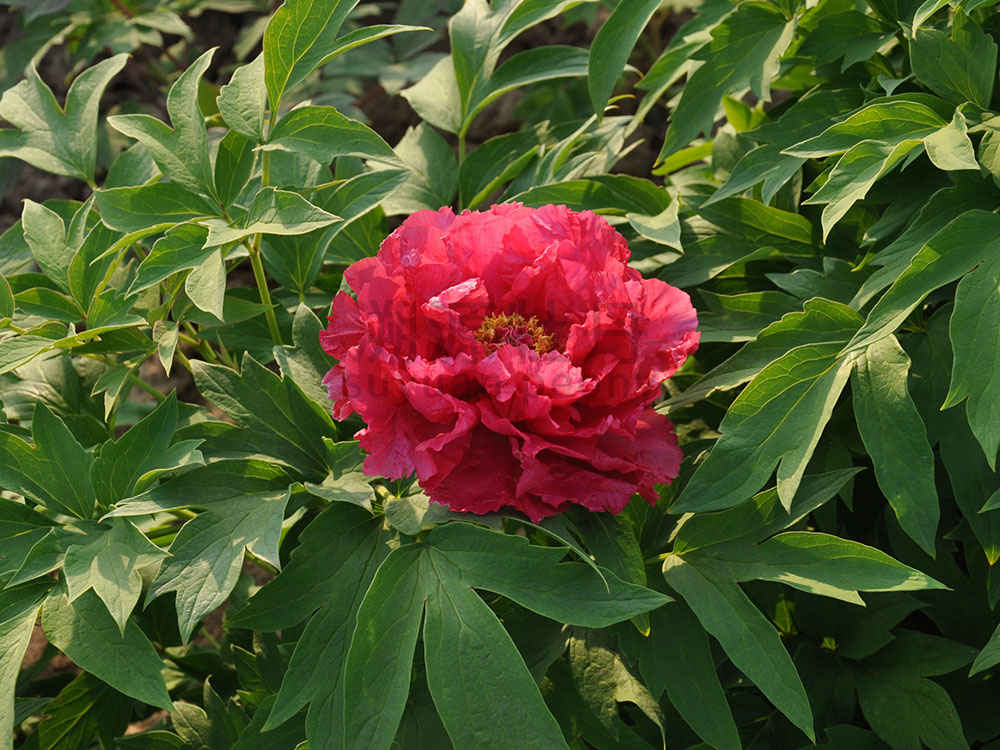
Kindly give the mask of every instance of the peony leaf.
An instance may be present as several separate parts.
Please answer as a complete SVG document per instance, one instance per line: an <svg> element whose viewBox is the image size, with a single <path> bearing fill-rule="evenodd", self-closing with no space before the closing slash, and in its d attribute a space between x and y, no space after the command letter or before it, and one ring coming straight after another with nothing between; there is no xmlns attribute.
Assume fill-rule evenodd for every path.
<svg viewBox="0 0 1000 750"><path fill-rule="evenodd" d="M283 286L303 294L313 285L320 273L330 245L337 235L366 213L373 209L400 187L407 178L407 172L399 169L383 169L378 171L364 172L332 187L310 193L311 203L331 213L342 217L343 221L299 235L265 235L262 244L262 254L266 270Z"/></svg>
<svg viewBox="0 0 1000 750"><path fill-rule="evenodd" d="M433 549L457 568L468 585L507 596L530 610L559 621L586 627L604 627L660 606L670 599L657 592L622 580L607 570L603 570L604 579L589 566L579 562L559 563L567 548L548 548L531 545L522 537L503 534L467 523L454 523L436 527L429 536Z"/></svg>
<svg viewBox="0 0 1000 750"><path fill-rule="evenodd" d="M338 217L314 205L295 192L280 190L269 186L263 188L254 195L246 214L237 226L230 226L219 220L208 222L209 231L205 246L213 247L235 242L255 234L292 235L304 234L343 221Z"/></svg>
<svg viewBox="0 0 1000 750"><path fill-rule="evenodd" d="M709 456L698 468L680 496L671 507L671 512L720 510L740 504L764 483L778 464L778 493L787 509L796 492L809 459L853 367L853 359L837 357L843 344L831 343L800 345L765 367L738 396L719 427L722 434Z"/></svg>
<svg viewBox="0 0 1000 750"><path fill-rule="evenodd" d="M670 206L670 194L649 181L626 175L601 175L583 179L571 180L534 187L515 196L512 200L530 206L540 206L551 203L563 204L574 210L590 210L613 215L624 215L631 212L654 217Z"/></svg>
<svg viewBox="0 0 1000 750"><path fill-rule="evenodd" d="M94 592L88 591L72 603L58 588L51 593L43 605L41 621L45 634L49 641L72 659L74 663L128 696L157 707L169 710L172 706L161 671L163 664L152 644L137 625L129 621L122 636L117 624Z"/></svg>
<svg viewBox="0 0 1000 750"><path fill-rule="evenodd" d="M237 582L243 562L245 549L276 567L280 566L278 547L284 510L290 495L289 488L276 488L251 494L237 493L232 500L213 501L209 508L186 523L177 534L170 547L170 557L164 562L147 594L147 601L171 591L175 592L179 628L182 638L187 641L198 622L206 615L224 602Z"/></svg>
<svg viewBox="0 0 1000 750"><path fill-rule="evenodd" d="M680 396L670 399L667 403L674 408L693 403L718 391L732 389L753 378L765 367L796 347L812 343L847 342L863 321L854 310L845 305L822 298L815 298L805 301L802 312L787 313L778 321L764 328L753 341L747 343L735 354L714 368Z"/></svg>
<svg viewBox="0 0 1000 750"><path fill-rule="evenodd" d="M6 91L0 99L0 117L18 128L0 130L0 156L16 157L38 168L60 175L80 179L93 186L97 152L97 127L100 99L109 83L125 66L128 58L126 54L118 54L89 68L76 77L67 94L64 111L60 108L50 88L41 80L33 63L28 68L26 79Z"/></svg>
<svg viewBox="0 0 1000 750"><path fill-rule="evenodd" d="M935 552L935 539L940 512L934 477L934 458L924 425L907 389L907 377L911 362L893 335L872 344L858 360L858 367L852 375L853 405L861 437L872 458L879 486L891 505L903 530L933 558Z"/></svg>
<svg viewBox="0 0 1000 750"><path fill-rule="evenodd" d="M909 44L911 65L916 78L933 91L957 105L972 102L983 108L988 107L992 96L997 58L997 45L993 38L968 17L965 12L960 11L955 14L951 40L944 32L934 29L920 29L915 31Z"/></svg>
<svg viewBox="0 0 1000 750"><path fill-rule="evenodd" d="M706 743L719 750L741 750L739 734L718 675L708 635L689 607L679 601L670 603L651 613L651 630L646 638L628 630L620 638L622 648L632 663L638 662L643 679L654 697L659 698L665 689L670 702L688 724Z"/></svg>
<svg viewBox="0 0 1000 750"><path fill-rule="evenodd" d="M354 156L398 167L403 165L395 152L379 135L365 125L342 114L331 106L303 106L284 115L274 127L263 150L268 151L279 149L303 154L323 164L328 164L335 158L342 156Z"/></svg>
<svg viewBox="0 0 1000 750"><path fill-rule="evenodd" d="M248 355L242 361L242 372L238 374L230 367L194 362L195 379L201 393L242 427L252 432L252 444L253 452L265 455L282 462L296 474L310 481L321 481L329 471L324 437L336 438L337 432L328 411L306 396L290 378L280 378Z"/></svg>
<svg viewBox="0 0 1000 750"><path fill-rule="evenodd" d="M285 93L300 83L336 49L336 37L345 19L359 0L286 0L272 16L265 29L263 41L264 79L272 111L277 111Z"/></svg>
<svg viewBox="0 0 1000 750"><path fill-rule="evenodd" d="M278 577L252 597L246 607L228 618L229 626L276 630L294 626L316 611L296 645L273 708L264 727L268 729L280 726L308 703L307 730L311 741L324 746L343 747L339 721L334 720L344 711L343 672L358 607L380 563L389 552L389 536L379 519L356 507L334 503L321 512L305 529L289 563Z"/></svg>
<svg viewBox="0 0 1000 750"><path fill-rule="evenodd" d="M958 279L985 259L996 253L1000 235L1000 216L989 211L976 209L962 213L934 234L912 258L906 268L871 310L864 324L845 349L844 353L858 351L893 332L928 294L938 288Z"/></svg>
<svg viewBox="0 0 1000 750"><path fill-rule="evenodd" d="M167 109L173 127L149 115L143 114L116 115L108 118L108 123L118 131L141 142L152 155L163 174L186 189L218 201L210 155L204 116L198 103L198 90L203 76L211 63L215 48L204 53L184 71L170 89L167 96Z"/></svg>
<svg viewBox="0 0 1000 750"><path fill-rule="evenodd" d="M158 182L147 185L100 190L95 194L103 223L113 229L126 232L139 232L153 225L164 225L164 230L171 225L217 216L218 211L208 200L174 182Z"/></svg>
<svg viewBox="0 0 1000 750"><path fill-rule="evenodd" d="M712 40L707 46L694 53L695 58L706 61L691 74L671 119L664 144L656 161L661 161L685 147L701 132L710 133L724 95L750 86L758 97L766 101L770 99L770 81L777 72L778 60L792 40L794 25L776 6L752 3L742 5L712 29Z"/></svg>
<svg viewBox="0 0 1000 750"><path fill-rule="evenodd" d="M153 564L168 554L154 545L128 520L119 520L109 530L88 540L86 544L68 546L63 563L63 573L70 600L73 601L91 588L98 596L113 617L123 637L130 616L140 597L143 583L138 569Z"/></svg>
<svg viewBox="0 0 1000 750"><path fill-rule="evenodd" d="M42 402L37 402L32 421L33 446L10 432L0 432L0 481L5 489L19 493L50 510L83 519L91 518L94 510L94 492L88 475L94 458L79 443L62 420L51 412Z"/></svg>
<svg viewBox="0 0 1000 750"><path fill-rule="evenodd" d="M620 3L602 25L590 47L588 67L588 87L593 110L599 119L603 117L605 107L614 88L642 31L661 4L658 0L640 0L627 3Z"/></svg>
<svg viewBox="0 0 1000 750"><path fill-rule="evenodd" d="M197 224L178 224L168 230L166 234L155 242L149 253L139 265L135 277L126 294L131 295L147 289L181 271L200 266L214 250L203 248L207 237L207 229Z"/></svg>
<svg viewBox="0 0 1000 750"><path fill-rule="evenodd" d="M33 631L39 608L53 581L48 579L32 583L0 590L0 657L0 731L0 736L7 738L12 736L17 723L15 719L15 684L19 675L22 661Z"/></svg>
<svg viewBox="0 0 1000 750"><path fill-rule="evenodd" d="M942 409L951 408L967 398L965 410L969 424L981 446L991 468L995 468L1000 439L1000 395L997 391L1000 385L994 372L1000 363L1000 328L996 323L1000 309L1000 261L992 257L966 275L959 283L956 293L954 311L950 319L949 331L954 353L950 388Z"/></svg>
<svg viewBox="0 0 1000 750"><path fill-rule="evenodd" d="M217 104L221 115L227 125L236 133L243 136L253 143L261 143L264 139L265 118L268 104L268 90L264 82L265 70L264 54L260 53L253 61L235 69L228 83L220 88Z"/></svg>
<svg viewBox="0 0 1000 750"><path fill-rule="evenodd" d="M544 747L556 750L567 748L560 727L549 712L536 684L508 633L488 605L451 570L435 565L432 551L429 566L437 579L424 590L427 601L423 635L428 687L454 747L503 750L510 748ZM499 728L496 717L518 717Z"/></svg>
<svg viewBox="0 0 1000 750"><path fill-rule="evenodd" d="M413 657L429 587L425 570L429 563L424 554L422 545L412 544L394 549L379 567L357 612L357 620L344 667L344 692L354 701L363 701L363 705L378 706L376 711L344 710L343 719L334 718L334 726L340 726L343 733L343 746L349 750L388 750L396 732L409 691Z"/></svg>
<svg viewBox="0 0 1000 750"><path fill-rule="evenodd" d="M671 555L664 562L663 573L667 583L681 595L697 616L705 630L716 638L736 667L746 674L774 705L810 738L814 738L812 712L802 682L776 630L736 583L720 578L679 556Z"/></svg>

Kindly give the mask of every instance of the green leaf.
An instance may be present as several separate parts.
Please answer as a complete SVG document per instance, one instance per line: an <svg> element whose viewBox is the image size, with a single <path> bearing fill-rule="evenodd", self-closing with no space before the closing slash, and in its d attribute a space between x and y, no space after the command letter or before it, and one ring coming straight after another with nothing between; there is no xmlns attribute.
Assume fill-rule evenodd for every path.
<svg viewBox="0 0 1000 750"><path fill-rule="evenodd" d="M414 128L409 128L394 150L406 164L410 172L407 182L384 201L383 206L387 214L411 213L426 208L437 211L443 206L451 205L458 187L458 165L452 150L446 141L430 127L422 123Z"/></svg>
<svg viewBox="0 0 1000 750"><path fill-rule="evenodd" d="M48 579L11 588L0 590L0 644L0 697L0 737L12 738L15 727L14 693L23 658L33 631L38 611L51 584Z"/></svg>
<svg viewBox="0 0 1000 750"><path fill-rule="evenodd" d="M626 217L633 229L645 238L683 252L683 247L681 241L681 224L678 217L679 201L674 199L668 207L655 216L644 216L640 214L627 214Z"/></svg>
<svg viewBox="0 0 1000 750"><path fill-rule="evenodd" d="M871 58L894 35L885 25L874 18L856 10L848 10L823 16L796 52L797 55L813 57L817 66L843 58L841 68L842 72L855 63Z"/></svg>
<svg viewBox="0 0 1000 750"><path fill-rule="evenodd" d="M32 420L33 446L9 432L0 431L0 483L6 489L23 495L51 510L83 519L92 518L94 506L94 491L88 476L93 458L79 443L62 420L39 401L35 408Z"/></svg>
<svg viewBox="0 0 1000 750"><path fill-rule="evenodd" d="M191 302L198 308L211 314L220 321L224 319L224 302L226 286L226 267L221 248L207 254L201 261L187 276L184 282L184 290ZM210 229L208 235L209 241L212 234Z"/></svg>
<svg viewBox="0 0 1000 750"><path fill-rule="evenodd" d="M289 563L278 577L254 596L245 608L227 620L230 627L249 627L266 630L288 628L303 620L318 608L297 643L276 700L264 727L268 729L282 725L308 703L307 732L313 743L343 748L342 727L337 719L344 711L343 673L358 607L380 563L389 551L388 536L379 519L356 507L336 503L328 507L305 529Z"/></svg>
<svg viewBox="0 0 1000 750"><path fill-rule="evenodd" d="M904 531L932 557L935 553L935 539L940 513L934 478L934 459L923 422L907 390L907 379L910 361L893 335L872 343L858 359L857 367L852 376L853 406L860 434L873 462L878 483L893 509Z"/></svg>
<svg viewBox="0 0 1000 750"><path fill-rule="evenodd" d="M295 312L292 327L293 346L275 347L275 356L280 366L283 377L292 379L307 396L325 408L330 404L326 389L321 380L336 361L324 352L319 344L319 334L323 329L323 325L313 312L305 305L299 305Z"/></svg>
<svg viewBox="0 0 1000 750"><path fill-rule="evenodd" d="M256 154L254 150L254 142L234 131L229 131L219 143L215 163L215 181L221 203L226 206L231 206L240 195L253 174L256 163Z"/></svg>
<svg viewBox="0 0 1000 750"><path fill-rule="evenodd" d="M749 86L758 98L766 101L770 99L770 83L778 71L778 60L791 42L794 25L774 6L761 3L745 3L713 28L711 42L694 54L694 58L705 62L690 75L677 106L672 115L665 141L657 160L661 161L688 145L700 133L710 133L723 96Z"/></svg>
<svg viewBox="0 0 1000 750"><path fill-rule="evenodd" d="M841 345L837 343L800 345L765 367L744 389L729 409L719 428L722 434L706 461L700 465L680 496L671 507L671 512L719 510L737 505L762 486L778 464L778 493L786 507L790 505L809 459L852 369L853 361L837 357Z"/></svg>
<svg viewBox="0 0 1000 750"><path fill-rule="evenodd" d="M41 169L60 175L80 179L93 186L97 149L97 124L100 99L110 80L122 70L127 61L127 55L119 54L89 68L76 77L67 94L65 110L60 107L50 89L40 78L33 63L29 66L26 79L6 91L0 99L0 117L19 129L0 131L0 156L13 156Z"/></svg>
<svg viewBox="0 0 1000 750"><path fill-rule="evenodd" d="M84 672L73 679L46 708L47 717L37 728L38 741L41 746L55 750L69 750L91 747L96 735L103 746L110 746L114 737L122 733L128 724L134 703L110 686L91 674Z"/></svg>
<svg viewBox="0 0 1000 750"><path fill-rule="evenodd" d="M643 556L637 537L637 530L631 520L625 515L614 516L607 513L589 513L581 519L578 527L598 564L610 570L623 580L642 586L647 585L647 580ZM633 623L641 633L649 633L649 617L644 613L633 618Z"/></svg>
<svg viewBox="0 0 1000 750"><path fill-rule="evenodd" d="M327 211L342 217L343 221L300 235L289 236L267 235L262 243L262 254L266 269L279 283L302 294L315 282L320 273L329 248L337 235L388 197L408 178L404 170L384 169L360 174L330 188L313 193L311 197L315 204ZM306 382L298 381L305 388Z"/></svg>
<svg viewBox="0 0 1000 750"><path fill-rule="evenodd" d="M956 104L971 102L982 108L988 108L992 97L997 59L997 45L989 34L985 32L962 11L955 13L951 40L942 32L935 29L916 29L909 44L911 65L917 78L934 92Z"/></svg>
<svg viewBox="0 0 1000 750"><path fill-rule="evenodd" d="M575 562L559 563L567 548L534 546L522 537L503 534L467 523L452 523L436 527L427 538L434 550L456 567L469 585L506 596L532 611L558 621L586 627L604 627L658 607L670 599L658 592L623 581L608 570L601 570L603 576L584 563Z"/></svg>
<svg viewBox="0 0 1000 750"><path fill-rule="evenodd" d="M303 621L319 609L337 602L349 601L348 592L364 586L352 578L356 570L365 569L383 559L388 551L381 521L359 507L347 504L332 504L323 510L302 532L299 545L293 550L290 560L278 577L258 591L243 608L228 617L227 622L232 627L246 627L258 630L273 631L289 628ZM340 616L346 615L343 609L335 608ZM288 690L297 687L290 683Z"/></svg>
<svg viewBox="0 0 1000 750"><path fill-rule="evenodd" d="M678 556L672 555L665 560L662 570L667 583L681 595L697 616L705 630L716 638L736 667L746 674L773 704L812 740L814 736L811 708L801 681L776 629L751 602L735 582L720 580Z"/></svg>
<svg viewBox="0 0 1000 750"><path fill-rule="evenodd" d="M379 567L357 613L357 621L344 668L344 694L376 710L345 710L341 724L345 748L352 750L389 748L401 718L409 688L412 662L428 589L423 568L429 563L423 557L420 545L408 545L394 549Z"/></svg>
<svg viewBox="0 0 1000 750"><path fill-rule="evenodd" d="M599 118L603 117L605 106L636 42L652 16L660 6L659 0L641 0L640 2L620 3L602 25L590 47L588 69L588 87L593 110Z"/></svg>
<svg viewBox="0 0 1000 750"><path fill-rule="evenodd" d="M777 581L811 593L840 599L862 605L858 591L901 591L945 588L945 586L926 575L897 561L876 548L822 533L789 531L774 536L758 545L740 543L705 550L697 556L699 565L710 565L700 555L711 555L711 563L719 562L736 581L761 580Z"/></svg>
<svg viewBox="0 0 1000 750"><path fill-rule="evenodd" d="M475 117L488 105L502 95L531 84L562 78L583 76L587 74L587 52L580 48L561 45L549 45L522 51L503 63L489 78L478 81L467 108L461 132L465 132Z"/></svg>
<svg viewBox="0 0 1000 750"><path fill-rule="evenodd" d="M762 542L778 531L790 527L835 496L850 479L862 469L852 468L804 476L788 512L781 504L776 490L772 488L756 495L748 502L717 513L687 514L680 519L673 540L675 554L681 554L738 539L747 539L756 544Z"/></svg>
<svg viewBox="0 0 1000 750"><path fill-rule="evenodd" d="M878 100L853 113L841 121L830 125L819 134L784 149L783 154L804 158L819 158L847 151L866 141L873 141L890 149L909 140L919 140L935 132L949 123L941 114L942 103L934 97L912 93L906 97L896 97L886 100Z"/></svg>
<svg viewBox="0 0 1000 750"><path fill-rule="evenodd" d="M948 475L956 503L980 544L989 564L994 565L1000 558L1000 510L984 510L984 498L991 498L1000 486L1000 476L990 468L977 441L960 410L950 410L941 415L940 454ZM987 500L987 507L994 505Z"/></svg>
<svg viewBox="0 0 1000 750"><path fill-rule="evenodd" d="M91 468L91 477L99 504L104 509L133 495L137 489L165 471L176 469L180 466L201 462L201 455L196 449L198 441L183 441L171 446L178 421L178 407L176 395L172 393L148 415L134 425L117 440L104 443Z"/></svg>
<svg viewBox="0 0 1000 750"><path fill-rule="evenodd" d="M631 632L621 639L623 649L633 661L638 660L640 672L653 697L659 697L665 688L668 699L684 720L706 743L719 750L740 750L741 745L737 728L720 681L708 636L696 617L683 602L672 602L651 613L651 632L646 638Z"/></svg>
<svg viewBox="0 0 1000 750"><path fill-rule="evenodd" d="M950 320L949 331L954 353L950 388L942 409L953 407L967 398L965 410L969 424L981 446L991 468L995 468L998 449L1000 445L1000 431L997 401L1000 396L994 373L1000 364L1000 333L994 313L1000 313L1000 260L989 258L959 281L955 297L955 307Z"/></svg>
<svg viewBox="0 0 1000 750"><path fill-rule="evenodd" d="M0 277L0 319L10 318L14 315L15 307L15 301L13 293L9 283L1 274Z"/></svg>
<svg viewBox="0 0 1000 750"><path fill-rule="evenodd" d="M273 15L265 30L263 40L264 77L272 111L277 111L284 95L288 90L300 83L335 50L337 35L346 17L357 4L357 0L286 0Z"/></svg>
<svg viewBox="0 0 1000 750"><path fill-rule="evenodd" d="M330 106L303 106L288 113L279 120L269 135L267 144L263 147L264 151L279 149L303 154L323 164L328 164L335 158L342 156L353 156L376 161L393 166L402 166L399 158L390 146L376 133L365 125L342 114Z"/></svg>
<svg viewBox="0 0 1000 750"><path fill-rule="evenodd" d="M848 306L822 298L815 298L805 301L802 312L789 313L763 329L754 340L744 345L738 352L710 371L680 396L670 399L667 403L672 407L680 407L706 398L719 390L726 390L734 388L758 375L762 369L794 348L808 344L840 342L847 343L863 322L862 318Z"/></svg>
<svg viewBox="0 0 1000 750"><path fill-rule="evenodd" d="M956 109L952 121L947 125L923 139L925 149L931 162L940 169L945 171L964 170L980 170L973 145L967 133L968 129L966 120L961 111Z"/></svg>
<svg viewBox="0 0 1000 750"><path fill-rule="evenodd" d="M956 709L946 690L930 680L915 676L904 669L864 670L857 682L858 700L865 718L877 735L891 747L903 750L919 750L925 745L932 750L963 750L968 747Z"/></svg>
<svg viewBox="0 0 1000 750"><path fill-rule="evenodd" d="M96 193L98 206L104 224L116 230L127 232L138 232L161 225L166 229L171 225L218 216L218 210L206 199L174 182L158 182L147 185L100 190Z"/></svg>
<svg viewBox="0 0 1000 750"><path fill-rule="evenodd" d="M205 195L218 202L204 118L198 102L198 89L202 78L212 60L215 48L205 52L183 72L168 92L166 106L173 128L147 114L116 115L108 118L108 123L121 133L137 140L147 148L165 176L188 190Z"/></svg>
<svg viewBox="0 0 1000 750"><path fill-rule="evenodd" d="M476 208L505 183L514 178L521 173L540 148L535 131L527 130L503 135L489 139L467 155L460 166L459 175L459 183L462 207Z"/></svg>
<svg viewBox="0 0 1000 750"><path fill-rule="evenodd" d="M703 204L696 209L698 215L723 230L754 246L773 247L789 255L798 256L810 256L816 254L816 247L820 244L814 226L801 215L776 208L750 198L731 198L726 200Z"/></svg>
<svg viewBox="0 0 1000 750"><path fill-rule="evenodd" d="M425 123L455 134L460 132L464 123L464 104L456 78L456 72L452 57L447 56L442 58L416 83L400 92Z"/></svg>
<svg viewBox="0 0 1000 750"><path fill-rule="evenodd" d="M284 510L290 495L290 489L275 489L251 494L239 495L231 500L213 502L210 508L186 523L178 533L170 547L170 557L163 563L147 595L147 601L171 591L176 592L176 606L181 637L187 641L198 622L226 600L239 578L245 549L279 568L278 547Z"/></svg>
<svg viewBox="0 0 1000 750"><path fill-rule="evenodd" d="M110 530L85 544L68 546L63 563L63 573L71 603L90 588L98 595L115 621L123 637L130 616L140 597L143 583L139 568L154 564L168 554L154 545L130 522L124 519L115 522Z"/></svg>
<svg viewBox="0 0 1000 750"><path fill-rule="evenodd" d="M436 567L432 552L429 569L424 575L438 579L426 585L427 609L423 632L425 661L428 685L436 707L454 746L460 748L542 748L555 750L567 747L558 724L548 711L537 686L509 635L486 603L468 586L462 585L456 571ZM498 727L497 717L517 718Z"/></svg>
<svg viewBox="0 0 1000 750"><path fill-rule="evenodd" d="M511 199L535 207L552 203L565 205L574 210L590 210L605 214L622 215L633 213L654 216L667 209L671 202L669 194L649 181L627 175L599 175L590 178L570 180L534 187L515 196Z"/></svg>
<svg viewBox="0 0 1000 750"><path fill-rule="evenodd" d="M1000 625L992 634L984 647L977 655L970 669L969 677L991 668L1000 662Z"/></svg>
<svg viewBox="0 0 1000 750"><path fill-rule="evenodd" d="M54 211L29 199L25 199L21 222L24 230L24 237L31 250L36 262L49 279L65 291L69 291L69 271L75 250L67 241L65 224L62 218Z"/></svg>
<svg viewBox="0 0 1000 750"><path fill-rule="evenodd" d="M170 709L172 705L161 672L163 664L151 643L135 623L130 621L122 636L116 623L96 594L88 591L73 602L69 601L65 593L54 591L45 601L42 611L42 626L49 641L72 659L74 663L126 695L159 708Z"/></svg>
<svg viewBox="0 0 1000 750"><path fill-rule="evenodd" d="M871 310L864 324L845 349L845 353L860 350L895 331L911 312L930 292L961 277L985 259L996 253L994 237L1000 236L1000 216L984 210L965 211L938 231L911 259L908 266Z"/></svg>
<svg viewBox="0 0 1000 750"><path fill-rule="evenodd" d="M195 380L201 393L242 427L251 431L253 444L257 452L275 458L307 479L321 480L328 472L326 448L323 437L336 438L336 430L327 411L303 394L290 378L280 378L246 354L242 364L242 371L239 375L230 367L193 362Z"/></svg>
<svg viewBox="0 0 1000 750"><path fill-rule="evenodd" d="M568 658L577 691L607 731L615 738L621 738L619 711L618 703L627 702L635 704L663 732L663 715L657 702L650 692L630 671L620 656L611 646L607 637L602 637L600 631L578 630L569 638Z"/></svg>
<svg viewBox="0 0 1000 750"><path fill-rule="evenodd" d="M245 216L238 227L231 227L220 221L210 222L206 247L218 246L237 241L254 234L298 235L307 233L340 221L342 219L314 205L297 193L281 190L268 186L255 193Z"/></svg>
<svg viewBox="0 0 1000 750"><path fill-rule="evenodd" d="M138 266L135 277L126 293L128 295L136 294L170 277L177 272L200 266L214 250L204 248L207 237L207 228L196 224L181 224L172 228L162 237L155 242L149 253Z"/></svg>
<svg viewBox="0 0 1000 750"><path fill-rule="evenodd" d="M29 362L41 353L52 348L55 342L52 338L38 335L27 334L5 339L0 344L0 374L6 373L16 369ZM0 456L3 451L3 439L0 437Z"/></svg>
<svg viewBox="0 0 1000 750"><path fill-rule="evenodd" d="M264 139L264 125L268 102L265 81L265 55L261 53L249 63L238 68L233 72L230 83L221 87L217 101L220 113L228 126L235 132L255 143L261 143Z"/></svg>
<svg viewBox="0 0 1000 750"><path fill-rule="evenodd" d="M823 236L825 240L833 227L847 212L855 202L864 198L874 183L893 168L914 149L923 146L919 140L905 140L897 144L868 140L857 144L844 153L834 166L825 183L804 204L825 204L822 215Z"/></svg>
<svg viewBox="0 0 1000 750"><path fill-rule="evenodd" d="M152 331L153 339L157 347L157 355L166 375L170 376L174 356L179 340L179 329L176 322L159 320L154 323Z"/></svg>

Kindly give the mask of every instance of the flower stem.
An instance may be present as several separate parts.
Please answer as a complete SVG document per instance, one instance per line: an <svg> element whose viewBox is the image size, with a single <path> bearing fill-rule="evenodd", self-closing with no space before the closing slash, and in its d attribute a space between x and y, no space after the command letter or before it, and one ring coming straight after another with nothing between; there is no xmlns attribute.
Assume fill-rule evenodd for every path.
<svg viewBox="0 0 1000 750"><path fill-rule="evenodd" d="M158 401L162 401L166 399L165 395L153 387L142 380L131 371L128 375L128 380L146 392Z"/></svg>
<svg viewBox="0 0 1000 750"><path fill-rule="evenodd" d="M265 315L272 340L276 346L284 345L278 327L273 304L267 284L267 281L261 260L259 246L256 241L253 245L248 245L249 254L254 275L261 301L265 308ZM258 234L255 240L260 239Z"/></svg>

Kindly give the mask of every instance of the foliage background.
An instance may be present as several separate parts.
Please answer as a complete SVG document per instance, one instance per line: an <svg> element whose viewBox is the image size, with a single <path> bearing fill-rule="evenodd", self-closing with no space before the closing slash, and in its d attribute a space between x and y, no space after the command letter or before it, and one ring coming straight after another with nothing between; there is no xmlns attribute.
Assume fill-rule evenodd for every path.
<svg viewBox="0 0 1000 750"><path fill-rule="evenodd" d="M0 184L4 185L0 237L0 742L26 748L651 748L1000 748L997 702L1000 480L996 472L1000 298L996 15L992 1L708 0L694 9L648 0L614 3L289 0L279 8L249 0L13 0L0 56ZM703 346L664 394L688 459L654 510L638 500L617 518L575 512L536 526L510 516L463 518L428 503L415 485L363 477L352 422L334 424L319 379L330 363L315 339L346 264L371 253L403 216L421 208L476 208L503 199L600 211L629 238L635 268L690 291L700 314Z"/></svg>

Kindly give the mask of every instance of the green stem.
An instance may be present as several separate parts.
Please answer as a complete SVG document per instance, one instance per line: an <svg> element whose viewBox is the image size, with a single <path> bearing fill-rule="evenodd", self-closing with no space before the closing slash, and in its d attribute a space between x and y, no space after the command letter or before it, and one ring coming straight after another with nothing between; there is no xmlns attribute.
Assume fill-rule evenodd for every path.
<svg viewBox="0 0 1000 750"><path fill-rule="evenodd" d="M267 284L267 280L261 260L259 246L257 244L249 246L251 264L262 303L265 307L265 315L272 340L276 346L283 345L274 310L273 304Z"/></svg>
<svg viewBox="0 0 1000 750"><path fill-rule="evenodd" d="M165 395L150 385L146 383L133 373L131 371L128 376L129 381L143 390L153 397L158 401L162 401L166 399Z"/></svg>

